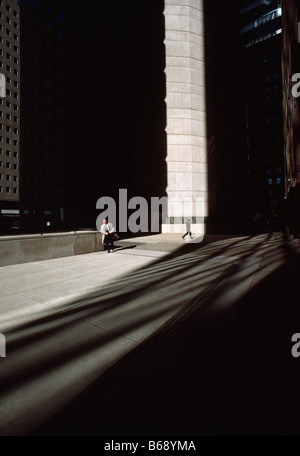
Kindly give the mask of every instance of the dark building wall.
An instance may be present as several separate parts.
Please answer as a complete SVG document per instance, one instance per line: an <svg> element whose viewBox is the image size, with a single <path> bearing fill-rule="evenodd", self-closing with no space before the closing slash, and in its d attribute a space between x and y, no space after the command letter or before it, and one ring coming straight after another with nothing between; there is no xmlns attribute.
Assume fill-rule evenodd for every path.
<svg viewBox="0 0 300 456"><path fill-rule="evenodd" d="M64 215L65 187L64 124L65 118L64 95L64 2L51 0L47 2L32 0L24 0L20 2L21 22L21 138L20 185L21 229L25 231L38 231L48 229L61 229L64 225Z"/></svg>
<svg viewBox="0 0 300 456"><path fill-rule="evenodd" d="M5 91L4 96L0 98L0 234L15 231L19 223L19 172L20 132L20 62L19 9L17 0L0 0L0 72L5 83Z"/></svg>
<svg viewBox="0 0 300 456"><path fill-rule="evenodd" d="M209 216L207 222L207 232L244 231L247 217L247 189L245 181L246 175L246 158L243 154L241 145L240 100L241 90L243 86L242 71L240 64L239 17L239 7L238 2L222 2L208 0L204 3L205 56L206 86L207 126L208 182Z"/></svg>
<svg viewBox="0 0 300 456"><path fill-rule="evenodd" d="M154 2L94 2L91 8L82 7L82 2L74 1L66 13L67 22L66 28L66 165L68 176L67 184L66 216L70 225L94 227L96 218L96 200L103 196L110 196L117 199L119 188L128 188L128 196L163 196L166 186L166 164L165 114L164 45L163 0Z"/></svg>
<svg viewBox="0 0 300 456"><path fill-rule="evenodd" d="M246 126L244 147L247 153L248 159L249 216L255 216L256 212L262 213L266 218L271 216L272 211L280 211L284 195L284 166L283 143L282 110L281 52L281 37L276 37L245 50L242 57L243 67L243 78L245 85L243 112Z"/></svg>
<svg viewBox="0 0 300 456"><path fill-rule="evenodd" d="M241 228L252 229L254 218L259 214L263 214L264 222L261 228L274 227L279 228L284 195L284 165L282 115L281 46L281 19L278 0L266 3L262 1L238 1L228 2L205 1L206 67L207 101L208 167L209 216L208 221L208 230L222 230L226 220L230 230L237 230Z"/></svg>
<svg viewBox="0 0 300 456"><path fill-rule="evenodd" d="M22 36L22 136L21 187L22 229L30 231L89 228L95 228L96 218L96 201L103 196L111 196L117 200L119 188L128 188L128 196L164 196L166 186L165 88L164 65L164 3L160 0L152 3L135 1L129 3L119 2L94 2L87 5L78 0L50 1L22 0L21 4Z"/></svg>
<svg viewBox="0 0 300 456"><path fill-rule="evenodd" d="M241 32L240 36L241 50L240 62L242 71L243 88L241 94L241 120L243 125L242 146L244 153L247 157L247 177L245 181L248 189L248 214L250 223L262 215L260 229L281 229L281 224L284 199L284 163L283 140L281 50L282 32L280 2L276 0L269 1L271 2L242 0L240 4L240 16Z"/></svg>
<svg viewBox="0 0 300 456"><path fill-rule="evenodd" d="M297 183L300 184L300 96L294 97L292 92L293 88L292 76L296 74L300 74L300 32L299 28L300 16L300 0L282 0L283 18L283 34L282 57L283 93L284 138L285 170L285 195L289 192L290 178L297 178ZM297 92L300 93L299 89Z"/></svg>
<svg viewBox="0 0 300 456"><path fill-rule="evenodd" d="M47 15L44 3L24 0L22 18L24 64L22 81L23 113L22 208L30 212L24 216L44 226L51 210L52 228L78 229L95 227L97 199L103 196L113 196L117 201L119 188L128 188L128 196L164 196L167 183L166 162L165 105L164 4L163 0L152 2L95 2L88 6L77 0L60 2L65 11L65 39L59 36L60 27L54 27L55 34L48 30L49 17L57 18L58 12L55 0L47 2L51 7ZM241 83L238 53L238 10L234 2L229 5L210 0L205 2L205 13L208 139L209 193L209 221L233 224L244 220L246 210L244 177L245 159L240 150L239 97ZM57 101L63 84L64 100ZM63 62L56 59L64 53L65 57ZM64 143L62 148L61 141L64 132ZM61 220L61 208L65 216Z"/></svg>
<svg viewBox="0 0 300 456"><path fill-rule="evenodd" d="M84 5L80 0L50 1L45 3L23 0L22 48L24 56L22 83L22 132L21 193L22 207L30 212L28 219L44 226L51 212L52 229L94 228L97 215L96 202L101 196L111 196L117 200L119 188L128 188L128 196L164 196L167 183L166 163L165 106L164 4L163 0L152 2L96 2ZM266 163L262 166L257 144L260 134L251 133L251 145L253 152L249 155L248 134L259 110L249 88L255 79L255 51L251 49L247 65L243 60L240 36L240 1L226 3L213 0L204 0L205 11L207 108L209 229L223 231L225 226L232 231L239 231L248 218L249 200L252 196L251 181L261 200L262 187L257 186L253 172L267 172ZM57 19L64 9L63 28ZM260 150L265 151L264 142L259 140ZM49 3L50 11L44 10ZM245 99L252 102L248 107Z"/></svg>

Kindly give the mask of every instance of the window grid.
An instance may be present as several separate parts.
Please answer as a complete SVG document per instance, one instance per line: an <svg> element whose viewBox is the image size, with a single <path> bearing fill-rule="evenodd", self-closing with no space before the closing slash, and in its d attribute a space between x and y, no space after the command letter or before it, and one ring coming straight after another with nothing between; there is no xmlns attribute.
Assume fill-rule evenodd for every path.
<svg viewBox="0 0 300 456"><path fill-rule="evenodd" d="M1 177L1 182L6 183L0 186L1 199L13 200L18 198L19 172L19 130L18 126L19 122L19 73L20 69L19 54L19 12L16 7L0 0L0 41L1 45L0 60L0 72L5 75L6 81L6 93L4 98L0 98L0 128L1 132L0 143L4 146L0 148L0 155L2 160L0 161Z"/></svg>

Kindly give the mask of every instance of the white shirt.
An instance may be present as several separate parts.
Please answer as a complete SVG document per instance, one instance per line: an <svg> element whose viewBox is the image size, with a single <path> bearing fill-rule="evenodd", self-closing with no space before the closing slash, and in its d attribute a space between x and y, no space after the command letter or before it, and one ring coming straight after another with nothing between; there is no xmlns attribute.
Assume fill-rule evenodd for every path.
<svg viewBox="0 0 300 456"><path fill-rule="evenodd" d="M100 231L102 234L102 243L104 243L105 236L107 232L110 233L116 232L115 231L114 227L112 223L105 223L107 224L102 224L101 227Z"/></svg>

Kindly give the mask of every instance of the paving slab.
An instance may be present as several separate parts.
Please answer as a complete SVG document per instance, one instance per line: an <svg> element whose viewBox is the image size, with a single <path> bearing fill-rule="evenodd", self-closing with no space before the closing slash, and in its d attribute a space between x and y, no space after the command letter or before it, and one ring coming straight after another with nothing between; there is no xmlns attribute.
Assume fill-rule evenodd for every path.
<svg viewBox="0 0 300 456"><path fill-rule="evenodd" d="M0 267L0 331L5 335L7 345L6 358L1 358L0 369L1 398L0 403L0 435L27 435L69 401L119 359L138 344L139 340L130 334L123 334L116 325L111 327L95 318L89 318L100 305L99 300L115 297L116 289L121 289L127 284L131 273L146 266L154 260L161 258L169 252L142 250L132 255L135 245L131 244L128 251L121 243L114 253L101 252L29 263ZM77 316L72 307L81 306L81 312ZM161 317L155 328L166 319ZM142 330L141 338L146 336Z"/></svg>
<svg viewBox="0 0 300 456"><path fill-rule="evenodd" d="M6 333L8 350L5 365L1 359L1 379L0 424L1 435L29 435L33 430L59 410L72 399L82 390L110 367L119 359L136 346L136 342L130 339L79 319L67 314L49 313L48 317L42 314L36 321L27 322L12 333Z"/></svg>
<svg viewBox="0 0 300 456"><path fill-rule="evenodd" d="M197 436L273 436L300 435L299 420L299 362L291 356L291 336L299 324L300 310L297 295L300 259L298 247L283 244L280 234L255 237L251 240L248 251L234 248L234 256L230 262L224 245L215 246L213 241L199 250L208 255L199 261L205 263L209 272L211 266L217 267L217 263L212 263L213 257L217 253L219 264L227 257L222 271L207 289L201 293L157 331L131 351L67 406L35 432L35 435L47 435L120 436L127 438L131 436L154 437L171 436L175 439ZM194 286L203 278L203 271L194 275ZM179 289L183 281L177 270ZM258 273L262 273L261 280L256 279Z"/></svg>
<svg viewBox="0 0 300 456"><path fill-rule="evenodd" d="M271 272L270 266L283 260L281 254L282 242L280 236L265 234L257 237L233 236L207 237L202 244L192 244L174 236L161 235L117 241L116 249L113 253L100 252L0 268L0 330L7 338L7 357L0 359L0 382L2 394L0 400L0 435L29 435L53 417L128 354L132 353L162 330L167 323L189 310L189 306L198 296L200 308L206 290L219 286L214 302L215 309L231 307L253 287L258 274Z"/></svg>

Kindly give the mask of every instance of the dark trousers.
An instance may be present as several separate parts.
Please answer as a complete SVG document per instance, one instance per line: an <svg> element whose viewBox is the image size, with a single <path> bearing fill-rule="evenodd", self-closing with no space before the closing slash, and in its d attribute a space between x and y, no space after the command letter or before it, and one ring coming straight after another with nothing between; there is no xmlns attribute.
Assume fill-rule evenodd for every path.
<svg viewBox="0 0 300 456"><path fill-rule="evenodd" d="M109 235L105 235L104 242L104 244L107 250L112 250L114 249L114 245L113 240L114 234L107 234Z"/></svg>
<svg viewBox="0 0 300 456"><path fill-rule="evenodd" d="M191 238L191 232L189 231L187 232L183 235L183 238L187 235L189 234Z"/></svg>

